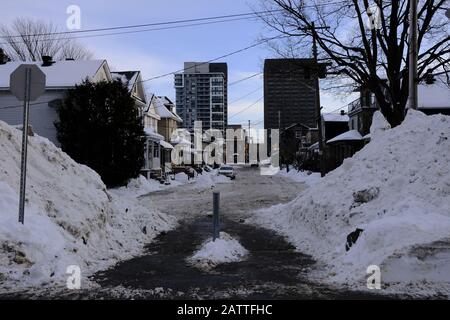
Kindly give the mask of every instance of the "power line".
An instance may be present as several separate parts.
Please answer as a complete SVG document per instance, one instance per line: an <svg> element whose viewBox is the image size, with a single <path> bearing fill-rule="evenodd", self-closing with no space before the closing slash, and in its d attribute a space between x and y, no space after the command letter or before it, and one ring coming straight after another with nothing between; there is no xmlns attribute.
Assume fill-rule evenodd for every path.
<svg viewBox="0 0 450 320"><path fill-rule="evenodd" d="M233 100L232 102L228 103L228 106L233 104L251 95L252 94L253 94L262 89L262 86L261 86L256 89L242 96L237 99Z"/></svg>
<svg viewBox="0 0 450 320"><path fill-rule="evenodd" d="M127 29L131 29L147 27L166 25L178 24L194 22L213 20L231 18L235 18L239 17L244 18L248 18L248 16L255 16L263 14L267 14L280 11L283 9L278 10L269 10L257 12L252 12L233 14L217 16L197 18L180 20L176 20L160 22L149 23L130 25L109 27L67 31L53 32L33 34L20 35L0 36L0 38L18 38L29 37L42 36L61 35L74 34L96 32L109 31Z"/></svg>
<svg viewBox="0 0 450 320"><path fill-rule="evenodd" d="M76 36L72 36L69 38L53 38L37 39L33 39L33 42L46 42L67 40L93 38L109 36L118 35L139 33L157 31L176 29L188 27L207 25L228 22L238 21L247 20L245 21L259 19L255 17L251 18L238 18L223 20L198 23L180 25L164 27L147 29L127 31L109 33L101 34L95 34ZM4 42L0 43L0 45L4 45L19 44L24 43L23 39L11 42ZM0 36L0 38L8 38L8 36Z"/></svg>
<svg viewBox="0 0 450 320"><path fill-rule="evenodd" d="M143 80L140 81L140 83L154 80L179 73L184 72L188 70L193 69L199 66L205 65L213 62L233 55L250 49L258 46L273 40L278 39L289 37L288 35L280 35L278 36L266 39L263 40L251 45L247 46L243 48L229 53L213 59L209 60L208 61L199 63L189 67L181 69L171 72L156 76Z"/></svg>
<svg viewBox="0 0 450 320"><path fill-rule="evenodd" d="M247 80L255 77L259 75L263 74L263 72L259 72L259 73L254 74L245 78L232 82L229 84L227 85L230 86L234 85L236 84Z"/></svg>
<svg viewBox="0 0 450 320"><path fill-rule="evenodd" d="M257 16L266 14L270 14L283 11L283 9L277 9L275 10L270 10L255 12L251 12L232 14L217 16L205 17L189 19L177 20L158 22L139 24L107 27L78 30L63 31L32 34L18 35L0 36L0 38L17 38L30 37L41 36L62 35L73 34L86 33L108 31L120 30L125 29L133 29L147 27L166 25L179 24L185 23L205 21L223 19L229 18L246 17ZM301 7L303 8L318 7L337 4L345 3L347 1L338 1L334 2L327 2L310 5L305 5Z"/></svg>
<svg viewBox="0 0 450 320"><path fill-rule="evenodd" d="M253 103L245 108L236 113L232 114L228 119L229 120L242 113L254 106L264 98L264 96L261 97Z"/></svg>

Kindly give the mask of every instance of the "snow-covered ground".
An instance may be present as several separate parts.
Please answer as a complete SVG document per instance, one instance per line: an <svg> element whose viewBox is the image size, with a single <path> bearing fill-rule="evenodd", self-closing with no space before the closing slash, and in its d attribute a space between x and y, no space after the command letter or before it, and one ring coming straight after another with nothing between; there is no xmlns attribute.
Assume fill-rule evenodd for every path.
<svg viewBox="0 0 450 320"><path fill-rule="evenodd" d="M68 265L76 265L80 267L83 279L82 284L84 288L89 284L86 277L98 270L106 268L120 260L129 258L140 253L144 245L150 241L161 231L171 229L175 223L173 219L155 209L153 205L146 207L141 206L134 197L124 197L108 192L100 177L91 169L77 163L46 139L38 136L29 138L25 225L18 224L18 197L20 170L21 131L15 129L0 120L0 292L36 287L64 286L68 277L66 273Z"/></svg>
<svg viewBox="0 0 450 320"><path fill-rule="evenodd" d="M127 196L138 197L153 192L172 188L189 184L192 187L199 190L210 189L215 187L219 183L232 183L231 179L222 175L218 175L218 170L213 170L209 172L204 171L200 174L195 173L195 178L189 179L186 173L179 173L175 175L174 180L172 174L171 176L169 185L162 184L158 181L153 179L146 179L143 175L131 180L127 186L109 190L113 193L122 196Z"/></svg>
<svg viewBox="0 0 450 320"><path fill-rule="evenodd" d="M286 168L284 168L278 172L278 175L292 180L298 182L303 182L308 185L312 185L315 184L320 181L321 175L320 177L320 173L311 172L307 171L298 171L291 167L291 168L288 173Z"/></svg>
<svg viewBox="0 0 450 320"><path fill-rule="evenodd" d="M366 288L367 270L368 265L377 265L381 267L382 292L397 292L430 295L440 294L450 296L450 117L440 115L428 116L416 111L410 111L401 126L391 129L379 112L375 114L371 132L372 141L353 157L345 160L341 166L313 185L291 202L258 211L255 221L261 225L282 232L301 251L310 254L326 267L319 277L328 281L361 289ZM345 246L347 236L357 228L365 229L356 243L346 253Z"/></svg>
<svg viewBox="0 0 450 320"><path fill-rule="evenodd" d="M197 251L192 256L187 259L187 262L203 270L210 270L220 264L243 261L248 254L248 252L235 238L231 237L228 233L220 232L220 238L215 241L211 238L205 241Z"/></svg>

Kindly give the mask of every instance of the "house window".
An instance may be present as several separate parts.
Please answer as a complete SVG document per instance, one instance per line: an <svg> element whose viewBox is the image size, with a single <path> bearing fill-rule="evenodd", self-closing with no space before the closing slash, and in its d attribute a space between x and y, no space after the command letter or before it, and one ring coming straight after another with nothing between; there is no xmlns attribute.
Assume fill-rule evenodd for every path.
<svg viewBox="0 0 450 320"><path fill-rule="evenodd" d="M153 158L159 158L159 145L155 143L154 146L153 150L154 150L153 156L155 157Z"/></svg>

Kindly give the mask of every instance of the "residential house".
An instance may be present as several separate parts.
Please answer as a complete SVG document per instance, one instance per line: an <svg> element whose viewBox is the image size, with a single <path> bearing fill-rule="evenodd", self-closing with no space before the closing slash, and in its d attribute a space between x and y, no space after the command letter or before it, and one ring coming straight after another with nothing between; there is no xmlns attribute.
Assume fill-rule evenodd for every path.
<svg viewBox="0 0 450 320"><path fill-rule="evenodd" d="M65 98L67 91L86 80L93 82L120 80L129 88L131 95L139 109L143 118L146 136L145 162L143 166L143 172L148 175L151 170L160 170L159 141L164 138L157 133L157 122L160 118L158 114L152 109L147 101L145 90L142 84L142 79L140 71L131 71L111 72L106 60L76 60L52 61L52 57L43 57L43 62L26 62L36 64L46 75L46 89L43 95L31 103L30 110L30 124L34 132L52 141L56 146L60 146L54 124L58 120L56 104ZM9 62L4 59L0 59L0 119L11 125L17 125L22 124L23 112L22 103L13 96L9 89L9 81L10 75L22 62Z"/></svg>
<svg viewBox="0 0 450 320"><path fill-rule="evenodd" d="M159 96L151 98L156 100L156 111L162 120L159 123L158 129L158 133L162 135L166 141L170 141L173 134L175 130L179 128L183 122L176 112L176 108L174 103L166 96Z"/></svg>
<svg viewBox="0 0 450 320"><path fill-rule="evenodd" d="M426 83L418 85L418 109L427 115L438 114L450 115L450 85L446 83L446 79L437 78L434 83L426 84Z"/></svg>
<svg viewBox="0 0 450 320"><path fill-rule="evenodd" d="M360 88L360 97L352 102L348 105L348 109L349 125L350 130L356 130L363 136L367 136L370 132L370 127L372 123L372 119L373 115L379 108L378 104L373 93L371 93L368 89Z"/></svg>
<svg viewBox="0 0 450 320"><path fill-rule="evenodd" d="M119 71L117 72L111 72L113 79L121 81L123 84L129 88L132 97L141 111L141 114L144 127L145 136L144 161L142 170L142 174L148 178L154 177L156 178L160 178L162 173L161 162L161 142L165 138L158 133L158 123L161 119L156 110L156 103L153 98L153 97L148 101L143 84L141 73L140 71Z"/></svg>
<svg viewBox="0 0 450 320"><path fill-rule="evenodd" d="M349 130L349 117L343 109L340 113L329 113L321 115L322 119L321 124L322 124L322 128L323 142L325 143L329 140Z"/></svg>
<svg viewBox="0 0 450 320"><path fill-rule="evenodd" d="M154 104L156 112L160 118L160 120L158 124L157 131L163 138L161 141L162 150L161 148L161 165L164 172L168 172L172 171L171 156L171 152L174 146L171 144L174 133L181 125L183 121L176 113L176 109L174 104L168 97L164 97L160 96L158 97L153 95L151 100Z"/></svg>
<svg viewBox="0 0 450 320"><path fill-rule="evenodd" d="M56 108L57 102L61 101L65 96L68 90L73 88L78 84L87 79L92 82L111 81L112 77L108 64L105 60L78 60L52 61L51 57L44 57L44 61L40 62L26 62L37 65L46 75L46 91L35 101L31 102L30 107L30 124L34 132L41 136L46 137L56 145L60 145L57 139L57 134L54 122L58 120ZM23 103L13 96L9 89L10 74L24 62L8 62L4 60L0 60L0 119L11 125L17 125L22 124L23 118Z"/></svg>
<svg viewBox="0 0 450 320"><path fill-rule="evenodd" d="M333 170L338 167L342 164L345 158L352 157L355 153L363 148L364 144L364 140L362 135L356 130L349 130L331 139L326 141L326 148L324 154L324 168L326 172Z"/></svg>
<svg viewBox="0 0 450 320"><path fill-rule="evenodd" d="M302 151L305 148L311 145L312 134L316 129L301 123L294 123L289 126L281 130L279 140L280 138L280 160L282 164L292 164L296 162L299 162L299 158Z"/></svg>

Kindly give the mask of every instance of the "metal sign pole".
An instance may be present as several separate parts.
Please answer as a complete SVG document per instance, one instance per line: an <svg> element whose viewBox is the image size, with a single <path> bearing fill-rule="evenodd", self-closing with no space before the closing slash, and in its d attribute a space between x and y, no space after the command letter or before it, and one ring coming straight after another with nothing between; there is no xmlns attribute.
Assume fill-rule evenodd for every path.
<svg viewBox="0 0 450 320"><path fill-rule="evenodd" d="M213 192L213 241L214 241L219 238L220 238L220 234L219 217L220 196L220 192Z"/></svg>
<svg viewBox="0 0 450 320"><path fill-rule="evenodd" d="M25 203L26 181L27 156L28 138L29 111L30 88L31 86L31 69L27 67L26 71L25 84L25 94L23 116L22 139L21 165L20 193L19 214L19 222L24 224Z"/></svg>

